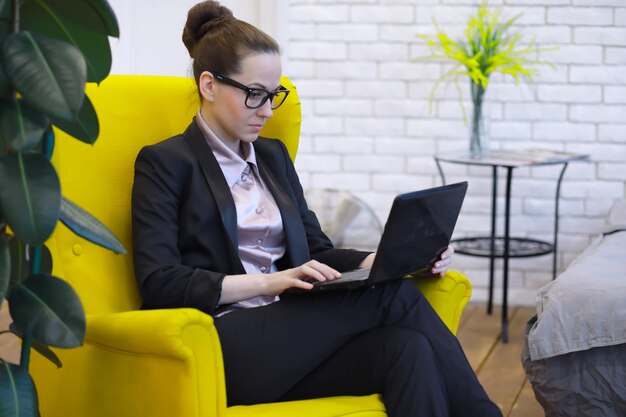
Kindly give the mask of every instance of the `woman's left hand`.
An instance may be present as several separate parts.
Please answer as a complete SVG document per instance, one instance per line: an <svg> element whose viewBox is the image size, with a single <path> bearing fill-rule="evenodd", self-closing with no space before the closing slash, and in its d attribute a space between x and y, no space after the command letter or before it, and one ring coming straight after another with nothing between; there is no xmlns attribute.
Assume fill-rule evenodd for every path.
<svg viewBox="0 0 626 417"><path fill-rule="evenodd" d="M371 253L365 258L364 259L359 266L359 268L372 268L376 253L374 252L375 253Z"/></svg>
<svg viewBox="0 0 626 417"><path fill-rule="evenodd" d="M435 262L431 271L435 276L444 277L445 273L449 268L452 260L452 256L454 253L454 249L452 246L448 246L448 247L445 251L441 253L438 260Z"/></svg>

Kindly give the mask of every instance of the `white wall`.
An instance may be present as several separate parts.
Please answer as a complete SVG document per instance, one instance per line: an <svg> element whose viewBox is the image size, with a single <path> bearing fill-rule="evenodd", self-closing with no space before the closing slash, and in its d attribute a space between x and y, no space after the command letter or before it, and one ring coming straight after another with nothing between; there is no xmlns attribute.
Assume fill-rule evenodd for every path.
<svg viewBox="0 0 626 417"><path fill-rule="evenodd" d="M411 59L428 53L415 37L415 33L432 33L432 15L447 33L459 33L478 0L292 0L290 13L288 73L298 87L303 103L303 134L296 164L305 187L338 187L355 191L385 219L395 193L437 185L440 181L432 157L436 152L468 148L468 128L464 125L454 88L442 89L431 114L428 109L428 96L435 80L443 73L441 63L417 63ZM591 154L592 163L570 163L562 187L559 268L563 270L603 227L606 214L614 199L626 197L626 1L620 0L490 0L491 5L503 5L505 17L524 12L518 28L525 35L547 45L557 45L560 50L543 56L556 64L556 70L543 69L534 86L517 86L501 77L493 77L487 95L491 112L491 144L496 148L540 147ZM513 234L551 240L557 168L517 169L513 185ZM470 179L470 190L457 227L457 236L489 232L490 171L447 165L448 180ZM537 288L551 281L551 255L512 261L510 302L532 306ZM474 300L485 299L488 277L485 259L455 256L455 268L467 273L474 285Z"/></svg>
<svg viewBox="0 0 626 417"><path fill-rule="evenodd" d="M188 53L181 40L182 32L188 10L199 0L108 0L116 15L120 28L120 39L110 39L113 57L112 74L122 74L178 75L185 76L190 75L190 59ZM232 10L237 18L247 21L262 29L278 40L282 47L287 41L287 0L224 0L220 2Z"/></svg>

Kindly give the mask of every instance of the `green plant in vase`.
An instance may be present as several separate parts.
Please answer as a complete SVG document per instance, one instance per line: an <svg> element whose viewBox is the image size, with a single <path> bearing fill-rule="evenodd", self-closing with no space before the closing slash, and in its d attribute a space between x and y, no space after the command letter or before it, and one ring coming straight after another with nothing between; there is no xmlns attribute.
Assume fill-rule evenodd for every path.
<svg viewBox="0 0 626 417"><path fill-rule="evenodd" d="M94 144L100 131L97 115L84 91L86 82L101 82L111 69L111 55L108 36L119 36L119 31L115 15L106 0L0 0L0 184L0 304L7 298L13 322L9 329L0 329L0 337L12 333L22 339L20 365L0 360L0 417L39 417L37 393L34 383L28 372L31 349L35 349L58 366L60 361L49 347L72 348L82 344L85 333L85 314L78 295L68 283L52 275L51 256L44 243L56 227L67 227L80 236L118 253L124 253L125 249L107 228L91 215L63 196L58 175L50 160L54 146L53 126L88 144Z"/></svg>
<svg viewBox="0 0 626 417"><path fill-rule="evenodd" d="M523 77L531 82L538 73L535 65L551 65L536 58L539 52L553 49L538 47L534 39L528 43L522 43L522 36L513 30L513 25L523 14L518 14L506 20L502 19L502 9L489 10L486 2L483 2L469 19L463 39L456 41L445 34L433 18L436 35L415 35L426 43L432 54L416 59L421 60L434 59L452 61L453 67L445 72L436 82L431 92L430 99L431 105L435 92L442 82L450 79L454 81L461 96L458 80L462 77L469 77L470 85L470 95L473 109L470 121L470 152L476 156L489 151L484 141L484 102L490 76L495 73L512 76L517 84ZM464 108L461 102L465 121L467 119Z"/></svg>

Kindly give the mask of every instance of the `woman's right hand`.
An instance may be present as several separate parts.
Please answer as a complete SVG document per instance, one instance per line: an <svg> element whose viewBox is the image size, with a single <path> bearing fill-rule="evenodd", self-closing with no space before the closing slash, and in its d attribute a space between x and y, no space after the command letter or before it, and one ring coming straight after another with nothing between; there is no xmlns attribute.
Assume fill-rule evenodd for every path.
<svg viewBox="0 0 626 417"><path fill-rule="evenodd" d="M299 288L305 290L309 290L313 288L313 282L317 281L322 282L337 279L341 277L341 273L327 265L315 260L311 260L300 266L282 271L264 275L265 287L265 295L272 296L278 295L290 288Z"/></svg>
<svg viewBox="0 0 626 417"><path fill-rule="evenodd" d="M248 299L261 295L272 296L280 295L284 291L289 288L300 288L308 291L314 287L311 282L337 279L341 277L340 273L327 265L314 260L311 260L300 266L282 271L266 274L255 274L227 275L222 282L221 295L219 305L229 304Z"/></svg>

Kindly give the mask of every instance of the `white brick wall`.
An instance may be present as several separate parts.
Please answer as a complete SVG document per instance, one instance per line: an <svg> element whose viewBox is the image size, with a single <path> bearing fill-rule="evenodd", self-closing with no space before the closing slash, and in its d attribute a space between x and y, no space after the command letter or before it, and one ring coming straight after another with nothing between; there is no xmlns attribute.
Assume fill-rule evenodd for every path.
<svg viewBox="0 0 626 417"><path fill-rule="evenodd" d="M433 34L432 16L449 35L459 36L477 0L290 0L288 42L285 52L287 73L296 84L303 103L303 135L297 165L304 187L331 187L351 190L367 202L384 222L395 193L437 185L441 182L432 155L438 152L468 148L467 129L454 85L440 87L430 112L428 100L434 81L451 66L437 62L416 62L412 59L427 54L427 50L415 37L415 33ZM559 48L541 56L555 64L555 69L543 68L534 85L518 84L496 74L487 90L491 148L509 149L538 147L591 154L591 163L570 163L561 189L558 267L562 271L604 227L605 218L614 200L626 197L626 0L495 0L490 5L503 5L505 16L525 13L516 28L528 39L535 37L540 44ZM552 241L555 182L561 169L549 166L516 170L512 190L512 228L516 235ZM447 164L443 166L449 181L470 179L470 190L457 227L457 236L489 233L491 170ZM510 303L520 305L532 305L536 289L551 281L552 256L512 261ZM474 284L474 299L485 300L488 277L487 260L458 255L454 267L467 273ZM467 83L460 84L468 113ZM504 178L499 179L499 194L504 195ZM498 199L498 212L503 213L503 198ZM502 231L503 220L500 214L497 224Z"/></svg>

